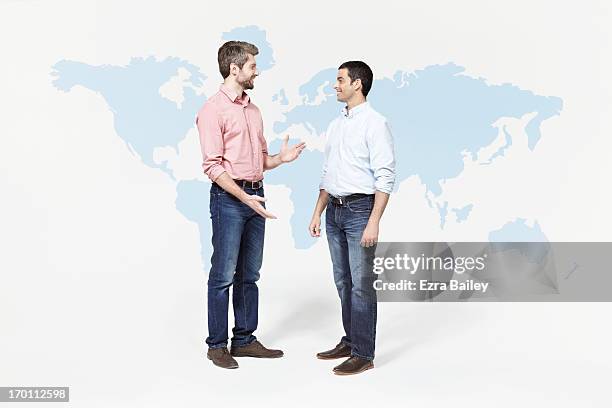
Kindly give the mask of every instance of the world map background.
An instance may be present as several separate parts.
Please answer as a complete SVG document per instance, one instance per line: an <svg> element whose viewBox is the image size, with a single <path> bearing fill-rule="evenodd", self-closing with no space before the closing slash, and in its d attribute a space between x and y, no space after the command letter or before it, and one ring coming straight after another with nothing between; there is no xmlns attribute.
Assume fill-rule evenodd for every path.
<svg viewBox="0 0 612 408"><path fill-rule="evenodd" d="M449 208L448 201L435 200L442 191L441 182L461 175L465 154L485 167L504 155L514 139L504 125L497 127L493 125L501 118L520 118L530 115L525 127L529 149L534 151L541 137L540 123L561 113L563 103L559 97L540 96L511 84L489 85L484 78L473 78L464 74L465 69L451 62L445 64L429 66L414 72L397 71L392 78L375 79L369 100L390 122L393 130L397 160L397 185L414 174L425 185L428 204L439 212L439 228L443 229L450 212L454 214L458 223L466 221L474 205L470 203L460 208ZM54 86L65 93L78 85L102 95L113 114L116 132L130 150L146 165L164 172L175 181L175 176L167 161L155 161L154 150L163 147L176 149L194 123L194 116L208 96L195 92L207 78L200 68L175 56L164 59L134 57L127 66L94 66L78 61L62 60L53 66ZM305 233L310 217L323 162L323 154L317 150L308 150L295 164L265 175L266 183L289 186L294 212L291 218L292 231L296 249L308 249L315 241ZM300 100L284 111L285 120L274 122L274 133L281 134L292 125L302 125L315 135L324 134L326 126L338 115L340 109L332 88L337 68L326 68L314 74L307 83L299 85ZM211 255L211 227L208 212L208 183L197 180L177 180L176 208L188 219L198 224L204 265ZM274 69L273 49L266 38L266 32L255 26L245 26L222 33L221 40L237 39L254 43L261 51L257 58L259 71ZM537 223L532 227L525 224L525 219L510 220L500 230L491 232L488 238L502 241L547 240ZM177 80L182 99L175 101L164 96L163 88ZM504 143L486 157L479 157L479 151L496 142L499 129L503 134ZM273 98L281 109L289 105L284 86ZM269 145L270 152L279 151L280 143L276 140Z"/></svg>

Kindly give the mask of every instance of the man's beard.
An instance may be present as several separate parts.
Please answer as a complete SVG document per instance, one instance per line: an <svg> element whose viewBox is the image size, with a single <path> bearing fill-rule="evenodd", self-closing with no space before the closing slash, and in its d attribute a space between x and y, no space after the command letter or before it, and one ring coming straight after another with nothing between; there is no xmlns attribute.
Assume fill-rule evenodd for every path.
<svg viewBox="0 0 612 408"><path fill-rule="evenodd" d="M254 82L253 82L255 77L253 77L249 79L244 81L238 82L241 87L246 90L249 89L253 89L254 87Z"/></svg>

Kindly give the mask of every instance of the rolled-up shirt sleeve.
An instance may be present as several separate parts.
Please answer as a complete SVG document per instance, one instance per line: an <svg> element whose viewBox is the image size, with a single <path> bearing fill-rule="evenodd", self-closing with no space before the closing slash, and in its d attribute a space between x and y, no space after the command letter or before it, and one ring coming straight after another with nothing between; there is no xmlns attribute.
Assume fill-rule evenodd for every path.
<svg viewBox="0 0 612 408"><path fill-rule="evenodd" d="M327 171L327 155L324 159L323 170L322 168L322 173L319 185L319 190L326 189L325 185L324 183Z"/></svg>
<svg viewBox="0 0 612 408"><path fill-rule="evenodd" d="M387 121L382 121L374 127L373 131L369 132L367 140L370 154L370 164L375 180L375 188L379 191L390 194L393 190L396 178L395 161L393 138Z"/></svg>
<svg viewBox="0 0 612 408"><path fill-rule="evenodd" d="M264 156L264 158L268 155L268 151L267 142L264 135L263 129L264 129L263 121L260 117L260 124L261 132L259 136L260 136L260 143L262 147L262 152Z"/></svg>
<svg viewBox="0 0 612 408"><path fill-rule="evenodd" d="M197 115L196 124L198 129L203 159L202 167L205 174L214 182L225 170L222 165L223 159L224 145L220 120L217 110L213 104L206 103Z"/></svg>
<svg viewBox="0 0 612 408"><path fill-rule="evenodd" d="M323 165L321 175L319 186L319 190L327 190L327 186L325 184L325 180L327 172L328 167L329 155L329 136L331 127L331 123L327 128L325 133L323 137L326 141L325 145Z"/></svg>

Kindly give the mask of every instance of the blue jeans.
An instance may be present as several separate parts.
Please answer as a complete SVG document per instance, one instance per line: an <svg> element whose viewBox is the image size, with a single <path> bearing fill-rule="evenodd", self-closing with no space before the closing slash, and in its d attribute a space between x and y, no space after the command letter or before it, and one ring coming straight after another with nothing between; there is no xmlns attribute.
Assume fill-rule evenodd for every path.
<svg viewBox="0 0 612 408"><path fill-rule="evenodd" d="M361 238L370 216L374 200L370 195L339 206L329 202L326 211L326 231L333 268L334 279L340 299L342 314L342 321L345 333L340 341L352 347L352 355L369 360L374 360L377 312L376 292L373 286L375 278L373 271L373 263L375 251L375 247L364 248L360 244Z"/></svg>
<svg viewBox="0 0 612 408"><path fill-rule="evenodd" d="M232 346L243 346L251 343L257 339L253 334L258 324L258 288L256 283L260 276L259 271L262 265L265 225L265 219L225 190L213 183L210 190L210 211L212 222L212 239L213 251L208 282L208 325L209 335L206 342L210 348L227 347L228 331L229 288L233 285L232 297L235 323L233 329ZM256 190L245 188L245 192L251 195L265 196L263 188Z"/></svg>

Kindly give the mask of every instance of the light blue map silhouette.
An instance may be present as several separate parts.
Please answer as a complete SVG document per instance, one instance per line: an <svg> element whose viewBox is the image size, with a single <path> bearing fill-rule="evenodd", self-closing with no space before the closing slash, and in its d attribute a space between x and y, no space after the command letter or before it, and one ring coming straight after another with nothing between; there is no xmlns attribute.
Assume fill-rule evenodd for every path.
<svg viewBox="0 0 612 408"><path fill-rule="evenodd" d="M551 247L546 236L543 232L537 220L532 227L527 224L527 220L523 218L518 218L513 221L508 222L499 229L490 232L488 237L489 241L493 243L491 246L491 251L496 252L502 252L510 250L516 250L528 261L540 265L545 261L546 257L549 253ZM530 243L541 243L538 245L534 245Z"/></svg>
<svg viewBox="0 0 612 408"><path fill-rule="evenodd" d="M559 97L540 96L511 84L489 85L485 79L466 76L463 68L453 63L433 65L411 73L398 70L393 77L375 80L368 99L374 108L387 118L394 136L397 166L396 187L410 176L417 176L432 196L437 198L442 192L441 181L459 176L463 170L463 152L467 151L474 160L479 149L488 146L497 138L498 130L491 125L503 117L519 118L528 113L536 113L526 127L529 148L533 150L541 137L540 125L544 120L559 114L562 108L562 101ZM102 95L113 115L116 133L145 165L163 171L176 182L176 209L199 226L202 261L207 269L212 251L209 211L209 183L196 180L177 180L166 162L156 163L153 156L155 148L171 147L178 153L177 147L194 125L195 115L206 99L206 95L198 95L193 88L199 88L207 77L198 67L180 58L172 57L161 60L148 58L134 58L125 66L93 66L82 62L62 60L53 65L52 83L58 90L68 92L77 85ZM311 75L309 80L298 88L300 101L288 101L284 90L294 84L285 84L272 99L284 115L284 120L274 123L273 131L280 135L293 125L301 125L316 135L322 134L331 120L340 114L342 105L337 102L332 87L337 70L334 66ZM317 194L323 160L322 151L305 150L297 161L265 174L266 185L287 185L294 210L290 220L295 248L308 249L316 241L306 233ZM236 39L252 42L260 49L257 61L260 72L274 67L273 49L266 39L266 32L254 25L234 29L221 35L222 40ZM191 76L184 82L182 106L161 96L158 89L177 74L179 67L187 70ZM435 205L440 217L440 228L444 228L449 210L454 213L458 222L465 222L475 204L449 209L446 201ZM488 158L487 165L503 155L512 143L512 137L504 128L505 144ZM269 152L279 152L281 142L277 139L269 143ZM219 75L216 67L207 67L206 72L210 77ZM431 200L426 196L429 205L433 207Z"/></svg>

